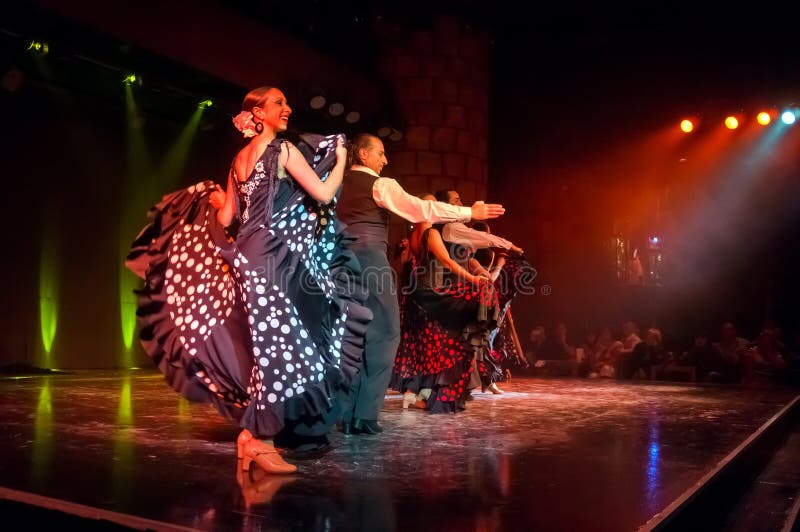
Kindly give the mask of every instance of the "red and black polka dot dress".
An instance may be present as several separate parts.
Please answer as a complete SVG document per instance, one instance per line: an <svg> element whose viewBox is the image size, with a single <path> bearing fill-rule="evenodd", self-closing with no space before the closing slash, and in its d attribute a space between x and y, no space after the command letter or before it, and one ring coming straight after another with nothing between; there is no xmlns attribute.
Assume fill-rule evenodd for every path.
<svg viewBox="0 0 800 532"><path fill-rule="evenodd" d="M479 286L452 278L427 249L428 232L437 230L431 227L422 236L423 254L412 262L410 290L403 298L401 341L395 361L395 383L416 377L428 377L432 384L432 391L427 408L433 412L454 412L462 409L468 392L467 385L476 363L489 348L489 334L494 329L499 310L497 296L492 286L487 284Z"/></svg>

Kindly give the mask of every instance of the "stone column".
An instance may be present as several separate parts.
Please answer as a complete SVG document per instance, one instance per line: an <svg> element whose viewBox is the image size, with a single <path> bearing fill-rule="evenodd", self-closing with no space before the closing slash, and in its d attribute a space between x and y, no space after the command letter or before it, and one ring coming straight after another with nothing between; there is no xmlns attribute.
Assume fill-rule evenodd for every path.
<svg viewBox="0 0 800 532"><path fill-rule="evenodd" d="M418 29L410 32L407 39L386 49L383 60L385 78L394 89L396 101L403 118L403 138L398 142L385 141L390 165L383 171L385 175L397 178L410 193L434 192L439 189L452 188L458 190L465 204L485 198L487 185L487 153L489 66L489 38L485 32L468 28L453 16L437 16L432 29Z"/></svg>

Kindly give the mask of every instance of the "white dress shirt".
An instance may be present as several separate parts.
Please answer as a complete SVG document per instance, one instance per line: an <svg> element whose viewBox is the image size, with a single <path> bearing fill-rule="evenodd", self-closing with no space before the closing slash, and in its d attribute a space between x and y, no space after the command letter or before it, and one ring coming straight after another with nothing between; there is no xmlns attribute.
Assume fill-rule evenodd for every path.
<svg viewBox="0 0 800 532"><path fill-rule="evenodd" d="M442 232L442 236L443 240L457 244L467 248L474 252L476 249L491 248L512 249L515 245L506 239L484 232L469 228L461 222L454 222L444 225Z"/></svg>
<svg viewBox="0 0 800 532"><path fill-rule="evenodd" d="M413 223L427 221L433 223L462 222L471 220L471 207L458 206L436 201L423 200L407 193L395 179L381 177L371 169L362 165L353 165L350 169L364 172L377 177L373 185L373 199L377 205Z"/></svg>

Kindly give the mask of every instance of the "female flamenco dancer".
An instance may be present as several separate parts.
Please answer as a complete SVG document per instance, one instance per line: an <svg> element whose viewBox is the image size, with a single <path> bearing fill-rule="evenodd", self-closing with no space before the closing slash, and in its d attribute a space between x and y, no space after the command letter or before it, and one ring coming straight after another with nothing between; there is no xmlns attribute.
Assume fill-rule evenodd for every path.
<svg viewBox="0 0 800 532"><path fill-rule="evenodd" d="M499 309L496 295L489 278L470 273L450 257L439 232L429 223L424 222L416 225L409 239L409 248L412 256L403 307L401 342L395 362L395 385L404 395L403 405L406 409L410 404L435 412L455 412L461 410L469 393L468 384L476 362L484 357L489 348L489 333L494 328ZM433 195L425 194L421 199L433 199Z"/></svg>
<svg viewBox="0 0 800 532"><path fill-rule="evenodd" d="M510 379L511 367L524 369L528 366L521 349L511 314L510 303L520 293L527 293L531 282L535 276L535 271L522 254L521 249L481 248L466 256L468 260L465 267L474 274L482 274L490 277L495 287L501 309L498 326L491 334L491 345L490 356L479 364L472 383L476 388L479 381L482 391L490 390L493 394L503 394L496 382L501 379ZM483 221L472 224L472 228L478 231L490 233L489 225Z"/></svg>
<svg viewBox="0 0 800 532"><path fill-rule="evenodd" d="M238 453L245 471L252 461L269 473L290 473L297 470L277 452L272 438L286 425L304 423L311 426L330 414L335 389L353 377L360 361L366 327L372 317L357 286L358 262L347 249L342 225L329 205L342 182L346 156L342 136L305 138L299 149L276 135L285 131L292 111L282 91L264 86L248 93L233 124L251 141L233 159L225 194L208 181L168 195L152 210L153 222L136 238L127 265L146 280L139 296L140 336L145 350L163 372L169 384L189 399L214 403L221 413L239 423Z"/></svg>

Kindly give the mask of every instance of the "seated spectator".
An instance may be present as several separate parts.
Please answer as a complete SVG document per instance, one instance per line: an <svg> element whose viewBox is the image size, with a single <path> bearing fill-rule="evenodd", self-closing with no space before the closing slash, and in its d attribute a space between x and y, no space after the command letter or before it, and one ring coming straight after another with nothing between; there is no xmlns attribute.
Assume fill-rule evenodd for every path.
<svg viewBox="0 0 800 532"><path fill-rule="evenodd" d="M607 378L615 378L617 365L619 361L620 353L623 348L623 343L614 339L609 327L603 328L594 345L589 355L591 367L589 375L590 378L604 377Z"/></svg>
<svg viewBox="0 0 800 532"><path fill-rule="evenodd" d="M785 355L775 337L775 333L773 329L765 328L761 332L755 343L744 353L745 367L745 377L751 377L753 371L769 374L775 374L783 372L787 367L787 363Z"/></svg>
<svg viewBox="0 0 800 532"><path fill-rule="evenodd" d="M721 354L717 348L712 343L707 332L703 331L698 333L694 336L693 344L691 348L680 355L676 361L679 365L695 367L697 372L696 377L698 381L713 382L720 382L725 369Z"/></svg>
<svg viewBox="0 0 800 532"><path fill-rule="evenodd" d="M627 321L622 325L623 339L623 345L622 354L625 355L632 353L636 345L642 341L639 335L639 329L636 323L632 321Z"/></svg>
<svg viewBox="0 0 800 532"><path fill-rule="evenodd" d="M612 343L607 352L601 359L601 364L599 371L599 377L612 378L617 378L619 375L620 362L622 357L622 351L624 346L622 342L617 340Z"/></svg>
<svg viewBox="0 0 800 532"><path fill-rule="evenodd" d="M525 357L530 365L533 365L538 358L542 346L545 342L546 338L545 328L542 326L535 326L530 332L528 340L524 349L525 353Z"/></svg>
<svg viewBox="0 0 800 532"><path fill-rule="evenodd" d="M670 356L663 348L661 332L658 329L652 328L648 330L644 341L636 344L632 352L622 360L622 372L623 378L629 379L636 378L642 378L646 379L650 378L650 368L653 366L659 366L662 368L671 362Z"/></svg>
<svg viewBox="0 0 800 532"><path fill-rule="evenodd" d="M542 345L537 355L537 360L534 364L534 372L539 375L560 376L576 376L578 373L575 348L567 342L567 327L565 323L559 322L551 335L548 335L545 341Z"/></svg>
<svg viewBox="0 0 800 532"><path fill-rule="evenodd" d="M726 322L721 325L720 332L720 341L714 345L719 352L721 357L721 364L716 372L716 375L710 375L712 381L717 382L740 382L743 372L743 359L750 343L745 339L738 336L737 330L731 322Z"/></svg>
<svg viewBox="0 0 800 532"><path fill-rule="evenodd" d="M563 322L559 322L556 326L552 335L548 336L542 345L539 354L537 358L541 360L554 360L575 361L575 348L567 342L567 325Z"/></svg>
<svg viewBox="0 0 800 532"><path fill-rule="evenodd" d="M589 376L592 370L599 336L595 330L587 330L585 341L580 347L576 349L576 355L580 358L578 374L583 377ZM577 355L579 351L582 355Z"/></svg>
<svg viewBox="0 0 800 532"><path fill-rule="evenodd" d="M780 325L775 322L769 319L762 327L762 332L766 331L772 336L773 340L777 347L781 352L787 352L787 345L784 338L783 334L783 330Z"/></svg>

